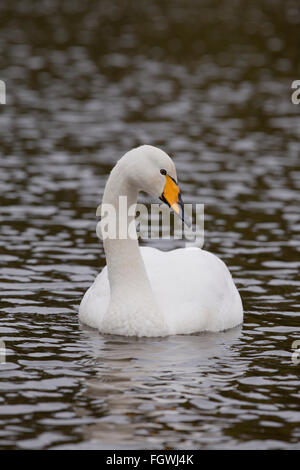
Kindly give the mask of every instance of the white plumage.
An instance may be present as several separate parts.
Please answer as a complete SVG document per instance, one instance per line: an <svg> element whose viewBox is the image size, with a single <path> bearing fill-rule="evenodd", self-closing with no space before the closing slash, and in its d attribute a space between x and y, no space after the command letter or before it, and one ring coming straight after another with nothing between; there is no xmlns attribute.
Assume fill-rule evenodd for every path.
<svg viewBox="0 0 300 470"><path fill-rule="evenodd" d="M227 267L217 256L198 248L184 248L166 252L148 247L138 247L138 240L124 239L108 240L104 241L107 265L97 277L82 299L79 314L82 322L105 333L142 336L163 336L175 334L188 334L206 330L218 332L236 326L243 321L243 311L241 299ZM168 155L152 146L143 146L129 152L120 160L111 174L106 186L103 202L113 204L118 211L118 195L126 195L130 203L137 203L137 195L140 190L145 190L153 196L159 197L163 192L165 185L165 176L160 173L161 168L165 169L170 176L176 180L176 169Z"/></svg>

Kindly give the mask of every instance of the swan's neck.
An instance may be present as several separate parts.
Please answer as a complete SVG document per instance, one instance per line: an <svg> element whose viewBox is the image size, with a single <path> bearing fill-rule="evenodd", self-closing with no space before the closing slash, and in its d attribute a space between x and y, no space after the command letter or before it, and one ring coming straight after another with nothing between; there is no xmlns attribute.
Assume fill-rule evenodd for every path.
<svg viewBox="0 0 300 470"><path fill-rule="evenodd" d="M122 330L124 335L124 325L128 325L128 334L142 335L145 328L149 333L149 328L153 325L153 335L158 335L164 324L163 316L159 310L146 270L139 247L137 237L128 237L128 231L125 239L120 239L119 227L125 229L124 224L133 227L136 235L134 223L135 216L126 214L120 203L120 196L127 199L127 209L137 203L138 189L133 186L126 175L126 169L119 163L112 171L106 186L103 198L103 204L110 204L114 207L116 215L116 237L104 239L104 248L106 257L111 296L109 309L105 317L110 325L107 332L118 334Z"/></svg>

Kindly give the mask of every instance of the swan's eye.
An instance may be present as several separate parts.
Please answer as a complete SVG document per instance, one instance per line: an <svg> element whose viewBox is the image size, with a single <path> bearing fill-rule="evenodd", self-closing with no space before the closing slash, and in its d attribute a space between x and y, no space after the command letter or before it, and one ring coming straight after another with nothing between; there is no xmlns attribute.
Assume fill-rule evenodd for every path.
<svg viewBox="0 0 300 470"><path fill-rule="evenodd" d="M164 169L161 169L160 172L162 175L166 175L167 173L168 172Z"/></svg>

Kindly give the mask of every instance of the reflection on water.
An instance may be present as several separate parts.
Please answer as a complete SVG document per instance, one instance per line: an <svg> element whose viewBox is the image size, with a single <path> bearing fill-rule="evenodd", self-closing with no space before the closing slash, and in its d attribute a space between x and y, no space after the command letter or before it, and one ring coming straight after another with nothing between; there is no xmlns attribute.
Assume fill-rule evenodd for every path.
<svg viewBox="0 0 300 470"><path fill-rule="evenodd" d="M217 410L225 403L214 400L214 393L224 381L229 382L243 374L243 363L236 364L234 360L235 355L231 347L240 335L241 329L237 328L219 335L207 334L191 336L180 336L163 339L128 339L113 337L102 338L101 346L96 335L96 376L87 381L87 396L104 397L106 409L103 417L95 424L87 425L86 432L92 442L101 442L103 447L118 442L139 448L145 446L162 447L161 436L166 447L184 447L202 443L207 444L213 441L215 423L209 423L202 414L206 409ZM94 333L87 337L90 344L95 337Z"/></svg>
<svg viewBox="0 0 300 470"><path fill-rule="evenodd" d="M300 108L291 103L291 82L299 77L299 5L295 2L272 2L191 1L175 0L171 10L165 1L141 1L129 7L122 2L36 2L25 0L18 5L0 4L0 78L7 84L7 105L0 107L0 223L0 270L1 306L0 339L6 342L6 363L0 365L0 448L298 448L300 435L300 368L291 362L292 342L299 338L299 195ZM244 327L223 333L140 340L105 336L78 324L77 313L80 298L106 260L95 233L95 215L110 168L123 153L141 142L160 146L174 156L185 202L205 203L205 248L219 255L229 265L242 296L245 309ZM162 249L170 249L181 242L155 242Z"/></svg>

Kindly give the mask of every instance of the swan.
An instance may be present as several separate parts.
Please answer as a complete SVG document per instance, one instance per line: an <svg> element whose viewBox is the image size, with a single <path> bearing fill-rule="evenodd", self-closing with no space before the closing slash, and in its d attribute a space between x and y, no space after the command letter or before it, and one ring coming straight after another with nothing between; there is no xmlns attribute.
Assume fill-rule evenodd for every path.
<svg viewBox="0 0 300 470"><path fill-rule="evenodd" d="M127 336L150 337L180 334L190 334L202 331L219 332L236 326L243 322L243 309L240 295L224 262L212 253L196 247L180 248L166 252L150 247L139 247L137 236L122 238L118 235L114 237L106 237L103 241L107 264L84 295L79 308L79 318L81 322L104 333ZM184 220L183 205L177 180L176 168L172 160L164 151L149 145L143 145L129 151L119 160L109 176L101 203L113 205L119 221L119 196L127 196L128 207L137 203L138 193L142 190L168 204ZM135 216L126 214L128 224Z"/></svg>

